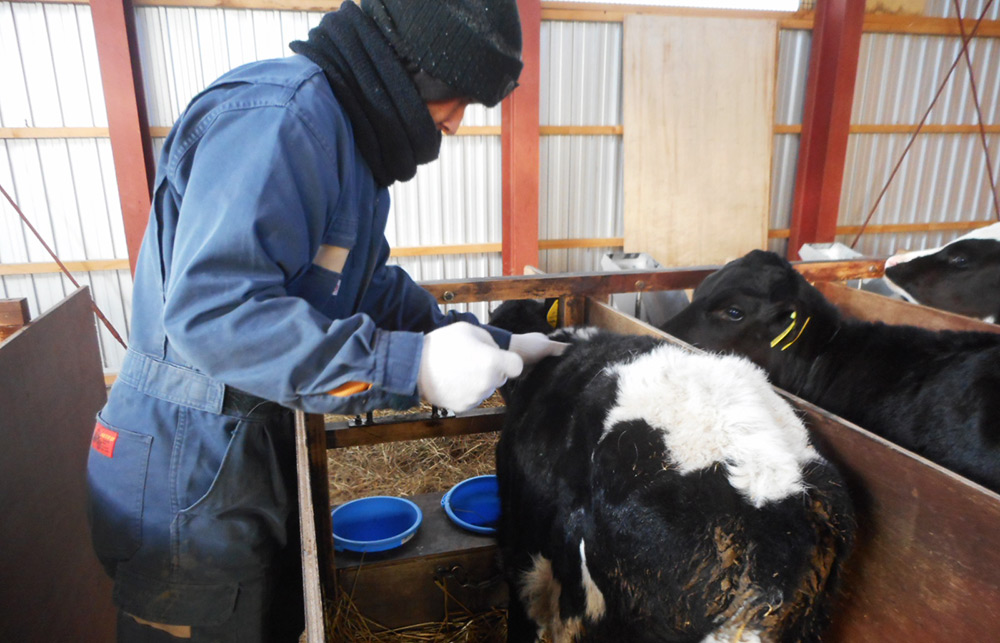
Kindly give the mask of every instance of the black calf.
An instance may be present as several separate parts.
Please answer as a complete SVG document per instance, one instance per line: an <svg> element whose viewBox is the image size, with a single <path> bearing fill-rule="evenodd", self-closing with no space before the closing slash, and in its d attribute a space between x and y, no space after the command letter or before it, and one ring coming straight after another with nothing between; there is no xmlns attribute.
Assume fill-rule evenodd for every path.
<svg viewBox="0 0 1000 643"><path fill-rule="evenodd" d="M664 325L665 331L705 349L744 355L766 369L773 383L996 491L1000 491L1000 349L1000 336L990 333L934 332L918 328L847 320L786 261L773 253L754 251L714 272L697 288L691 305Z"/></svg>

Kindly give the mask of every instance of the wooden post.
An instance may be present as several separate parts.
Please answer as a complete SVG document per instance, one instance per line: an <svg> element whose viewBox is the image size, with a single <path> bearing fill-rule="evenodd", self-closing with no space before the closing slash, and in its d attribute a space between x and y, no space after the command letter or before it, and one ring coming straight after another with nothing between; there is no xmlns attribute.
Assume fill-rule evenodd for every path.
<svg viewBox="0 0 1000 643"><path fill-rule="evenodd" d="M832 242L835 238L863 23L865 0L824 0L817 4L813 31L796 182L787 255L790 260L799 259L798 251L804 243Z"/></svg>
<svg viewBox="0 0 1000 643"><path fill-rule="evenodd" d="M30 319L30 315L26 298L20 298L18 299L8 299L0 300L0 341L2 341L29 323Z"/></svg>
<svg viewBox="0 0 1000 643"><path fill-rule="evenodd" d="M502 104L501 152L502 156L502 253L503 275L521 274L526 265L538 265L539 159L539 104L541 0L517 0L522 30L522 56L524 67L519 79L519 86Z"/></svg>
<svg viewBox="0 0 1000 643"><path fill-rule="evenodd" d="M336 589L336 579L334 569L333 545L328 484L329 478L326 457L325 425L323 416L295 411L295 439L303 582L305 605L306 633L308 643L324 643L326 638L325 625L326 608Z"/></svg>
<svg viewBox="0 0 1000 643"><path fill-rule="evenodd" d="M134 275L138 253L150 211L152 186L155 174L155 165L149 131L135 29L134 9L131 0L91 0L90 4L94 26L108 118L109 129L131 269Z"/></svg>

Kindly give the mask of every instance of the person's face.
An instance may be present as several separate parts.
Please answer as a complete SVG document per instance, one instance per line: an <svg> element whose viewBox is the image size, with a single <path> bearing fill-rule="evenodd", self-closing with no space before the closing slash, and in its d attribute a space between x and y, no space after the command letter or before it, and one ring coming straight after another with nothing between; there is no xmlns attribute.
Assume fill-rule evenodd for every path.
<svg viewBox="0 0 1000 643"><path fill-rule="evenodd" d="M464 111L469 104L468 100L464 98L455 98L442 101L429 101L426 103L431 116L438 130L447 135L452 135L456 133L464 115Z"/></svg>

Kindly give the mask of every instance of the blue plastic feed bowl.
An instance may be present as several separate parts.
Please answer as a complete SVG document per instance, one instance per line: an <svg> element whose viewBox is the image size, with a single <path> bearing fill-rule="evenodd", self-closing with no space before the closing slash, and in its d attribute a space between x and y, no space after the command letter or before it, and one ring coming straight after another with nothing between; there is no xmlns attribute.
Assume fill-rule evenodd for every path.
<svg viewBox="0 0 1000 643"><path fill-rule="evenodd" d="M331 514L335 550L346 550L358 552L377 552L399 547L410 539L416 532L422 521L422 512L416 504L403 498L384 496L375 496L350 501L334 509Z"/></svg>
<svg viewBox="0 0 1000 643"><path fill-rule="evenodd" d="M500 514L500 504L497 479L495 475L484 475L467 479L459 483L447 492L442 499L442 506L450 519L456 524L463 528L476 533L487 534L495 533Z"/></svg>

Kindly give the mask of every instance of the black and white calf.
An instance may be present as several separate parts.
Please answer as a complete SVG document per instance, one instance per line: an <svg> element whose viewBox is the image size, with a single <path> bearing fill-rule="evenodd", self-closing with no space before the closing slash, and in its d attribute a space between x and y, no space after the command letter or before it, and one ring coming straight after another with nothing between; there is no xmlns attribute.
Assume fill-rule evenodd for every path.
<svg viewBox="0 0 1000 643"><path fill-rule="evenodd" d="M552 337L572 344L562 357L548 359L502 389L508 408L496 456L502 507L498 537L510 590L509 641L534 641L545 632L553 643L572 641L746 643L816 641L824 629L839 570L853 539L853 512L838 472L811 447L806 430L790 406L773 391L761 370L742 358L694 353L652 338L623 336L588 329L556 331Z"/></svg>
<svg viewBox="0 0 1000 643"><path fill-rule="evenodd" d="M898 254L889 258L885 265L885 282L895 291L909 301L981 319L993 323L1000 321L1000 222L973 231L941 247Z"/></svg>
<svg viewBox="0 0 1000 643"><path fill-rule="evenodd" d="M666 331L699 347L746 356L765 369L775 384L998 492L1000 487L1000 334L947 331L935 332L908 326L894 326L846 319L784 259L770 252L754 251L707 277L694 293L691 305L664 325Z"/></svg>

